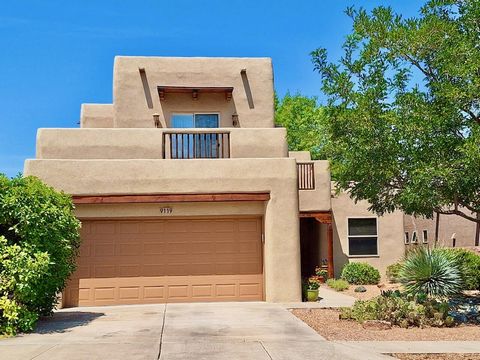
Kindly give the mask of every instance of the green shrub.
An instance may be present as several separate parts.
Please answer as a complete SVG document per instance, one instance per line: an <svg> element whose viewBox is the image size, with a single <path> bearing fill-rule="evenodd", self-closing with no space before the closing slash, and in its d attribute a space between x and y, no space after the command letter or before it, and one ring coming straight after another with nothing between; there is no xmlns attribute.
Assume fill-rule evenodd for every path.
<svg viewBox="0 0 480 360"><path fill-rule="evenodd" d="M463 282L462 290L480 290L480 255L477 254L467 249L457 248L443 248L439 251L443 251L455 258L460 268Z"/></svg>
<svg viewBox="0 0 480 360"><path fill-rule="evenodd" d="M386 275L389 280L391 283L395 283L399 282L399 272L403 264L402 262L398 262L388 266L386 270Z"/></svg>
<svg viewBox="0 0 480 360"><path fill-rule="evenodd" d="M399 273L399 280L404 286L407 293L414 294L424 293L429 296L436 297L446 297L454 295L458 293L462 290L462 279L461 270L455 255L438 248L432 249L425 247L418 247L407 254L405 258L404 263Z"/></svg>
<svg viewBox="0 0 480 360"><path fill-rule="evenodd" d="M380 274L378 270L371 265L367 263L356 262L352 262L345 265L342 270L341 278L347 281L351 284L360 285L377 284L380 280Z"/></svg>
<svg viewBox="0 0 480 360"><path fill-rule="evenodd" d="M38 314L34 312L27 310L25 306L19 305L17 301L9 299L5 296L1 296L0 299L0 309L1 313L0 324L0 334L7 335L15 335L19 331L25 332L33 330L35 324L38 319Z"/></svg>
<svg viewBox="0 0 480 360"><path fill-rule="evenodd" d="M331 278L326 281L326 284L330 287L337 291L343 291L349 288L349 285L347 281L340 279L335 279Z"/></svg>
<svg viewBox="0 0 480 360"><path fill-rule="evenodd" d="M18 245L9 245L5 237L0 236L0 276L1 280L0 287L0 334L14 335L17 329L21 331L31 331L38 317L37 313L28 309L25 305L30 299L36 296L36 289L47 275L50 259L47 253L43 252L37 252L29 247L23 248Z"/></svg>
<svg viewBox="0 0 480 360"><path fill-rule="evenodd" d="M454 319L448 315L449 307L447 302L440 302L434 299L425 300L421 303L413 297L404 296L397 291L395 292L389 292L369 300L357 300L351 308L341 308L340 319L351 319L361 323L367 320L378 320L387 321L393 324L404 328L411 327L436 326L434 327L450 326L454 325Z"/></svg>
<svg viewBox="0 0 480 360"><path fill-rule="evenodd" d="M75 269L75 261L79 244L79 223L73 213L73 205L70 197L42 183L39 179L32 177L9 179L0 174L0 300L0 332L13 334L17 331L27 331L32 329L39 315L49 315L58 301L57 294L64 288L66 280Z"/></svg>

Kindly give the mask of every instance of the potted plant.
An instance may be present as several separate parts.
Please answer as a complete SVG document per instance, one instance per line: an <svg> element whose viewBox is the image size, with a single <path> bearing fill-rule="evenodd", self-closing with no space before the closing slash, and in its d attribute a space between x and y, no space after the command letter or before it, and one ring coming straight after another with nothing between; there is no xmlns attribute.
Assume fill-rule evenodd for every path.
<svg viewBox="0 0 480 360"><path fill-rule="evenodd" d="M318 278L320 282L321 283L325 283L328 278L328 271L320 267L316 267L315 272L315 273Z"/></svg>
<svg viewBox="0 0 480 360"><path fill-rule="evenodd" d="M317 276L311 276L307 281L307 301L312 302L318 301L319 293L320 282Z"/></svg>

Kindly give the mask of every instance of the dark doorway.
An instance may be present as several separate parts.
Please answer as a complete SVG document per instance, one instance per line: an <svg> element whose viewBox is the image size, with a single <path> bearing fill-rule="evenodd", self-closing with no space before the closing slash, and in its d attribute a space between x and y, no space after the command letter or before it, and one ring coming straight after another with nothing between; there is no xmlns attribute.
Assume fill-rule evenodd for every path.
<svg viewBox="0 0 480 360"><path fill-rule="evenodd" d="M302 277L307 277L313 275L315 270L315 267L321 265L322 261L320 242L320 232L321 224L314 218L300 218L300 234L301 256L301 271Z"/></svg>

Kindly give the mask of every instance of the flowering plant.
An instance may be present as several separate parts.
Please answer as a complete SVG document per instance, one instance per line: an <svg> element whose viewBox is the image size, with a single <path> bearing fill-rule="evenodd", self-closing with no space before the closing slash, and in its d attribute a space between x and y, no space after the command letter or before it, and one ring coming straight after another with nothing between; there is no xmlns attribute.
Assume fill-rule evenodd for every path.
<svg viewBox="0 0 480 360"><path fill-rule="evenodd" d="M320 268L322 267L317 266L315 270L315 273L316 275L325 279L327 279L328 275L328 271L324 269Z"/></svg>
<svg viewBox="0 0 480 360"><path fill-rule="evenodd" d="M308 290L315 290L319 289L320 285L320 282L317 276L311 276L308 280L307 282Z"/></svg>

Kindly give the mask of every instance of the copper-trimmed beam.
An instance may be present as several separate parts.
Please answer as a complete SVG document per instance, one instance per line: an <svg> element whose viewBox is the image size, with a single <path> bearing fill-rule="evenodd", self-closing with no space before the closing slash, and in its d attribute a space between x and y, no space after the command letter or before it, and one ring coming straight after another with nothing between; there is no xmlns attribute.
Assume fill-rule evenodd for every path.
<svg viewBox="0 0 480 360"><path fill-rule="evenodd" d="M211 193L209 194L160 194L138 195L77 195L73 196L73 202L76 204L110 204L133 203L164 203L187 202L219 202L242 201L266 201L270 199L270 193Z"/></svg>
<svg viewBox="0 0 480 360"><path fill-rule="evenodd" d="M324 211L320 212L300 212L299 216L301 217L299 218L314 218L319 222L325 224L331 224L332 222L332 215L330 211Z"/></svg>
<svg viewBox="0 0 480 360"><path fill-rule="evenodd" d="M209 93L217 94L224 93L226 101L230 101L232 99L233 87L205 87L199 86L195 87L187 86L158 86L157 89L159 96L160 100L165 100L166 94L191 93L194 100L197 100L200 94Z"/></svg>

